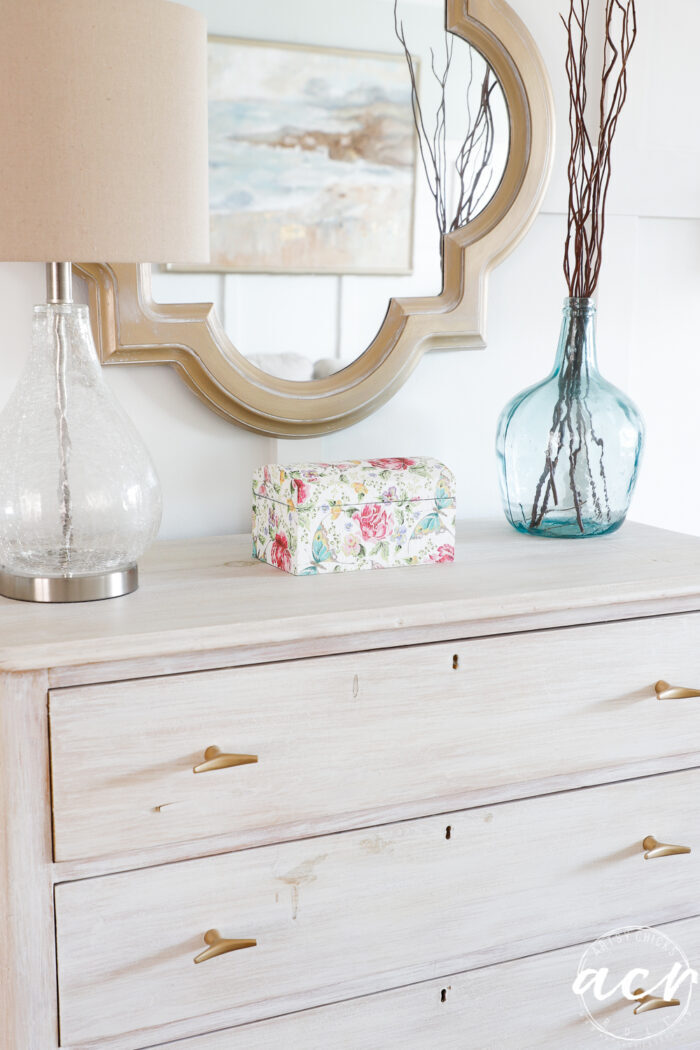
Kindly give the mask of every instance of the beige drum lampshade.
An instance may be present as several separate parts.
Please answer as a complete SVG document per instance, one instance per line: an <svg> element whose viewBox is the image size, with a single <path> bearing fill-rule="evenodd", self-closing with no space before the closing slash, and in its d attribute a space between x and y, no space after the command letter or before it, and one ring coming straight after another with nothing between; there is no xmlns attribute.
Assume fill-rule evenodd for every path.
<svg viewBox="0 0 700 1050"><path fill-rule="evenodd" d="M204 262L208 261L206 20L201 13L167 0L0 0L0 261L163 262Z"/></svg>

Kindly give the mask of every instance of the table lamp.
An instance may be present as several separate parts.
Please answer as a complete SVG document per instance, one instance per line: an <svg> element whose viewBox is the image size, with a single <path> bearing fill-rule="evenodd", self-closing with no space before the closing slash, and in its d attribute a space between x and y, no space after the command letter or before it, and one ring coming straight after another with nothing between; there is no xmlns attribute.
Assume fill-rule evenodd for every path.
<svg viewBox="0 0 700 1050"><path fill-rule="evenodd" d="M208 262L206 21L200 13L169 0L0 0L0 260L47 262L47 302L35 308L32 347L27 367L0 418L0 595L44 602L93 600L126 594L138 586L137 560L157 534L161 515L160 487L148 451L106 384L92 337L88 307L72 302L71 262Z"/></svg>

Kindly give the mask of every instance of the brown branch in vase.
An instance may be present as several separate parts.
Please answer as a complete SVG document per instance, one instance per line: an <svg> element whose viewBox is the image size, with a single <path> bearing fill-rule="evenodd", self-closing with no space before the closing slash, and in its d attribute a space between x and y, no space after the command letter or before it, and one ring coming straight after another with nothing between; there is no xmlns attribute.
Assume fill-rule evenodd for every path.
<svg viewBox="0 0 700 1050"><path fill-rule="evenodd" d="M478 212L489 190L493 176L492 162L495 145L495 125L493 113L493 95L500 85L491 67L486 63L476 108L473 101L475 72L473 48L468 47L469 72L466 85L466 128L452 164L456 175L456 201L453 208L450 203L448 178L450 167L447 133L448 101L448 86L453 68L454 35L445 31L443 63L441 69L434 51L430 50L430 69L438 91L435 117L431 123L426 120L418 89L418 74L416 61L408 46L403 20L399 18L398 0L394 0L394 16L396 36L403 47L411 83L412 106L421 160L427 183L434 202L436 220L440 235L455 231L467 224Z"/></svg>
<svg viewBox="0 0 700 1050"><path fill-rule="evenodd" d="M570 300L592 299L599 281L606 224L606 212L612 169L612 146L621 113L627 99L629 59L637 36L636 0L606 0L604 46L597 137L590 132L587 121L588 95L588 22L591 0L571 0L568 18L561 17L567 33L566 70L569 84L571 152L568 167L569 192L567 233L564 257L564 269ZM556 472L563 458L578 526L583 535L586 509L578 479L580 470L584 470L594 514L601 520L610 520L603 440L597 436L587 402L587 372L585 356L586 325L585 312L573 309L559 380L558 398L554 408L543 469L535 490L528 526L534 530L541 526L550 508L559 506L562 495L555 483Z"/></svg>

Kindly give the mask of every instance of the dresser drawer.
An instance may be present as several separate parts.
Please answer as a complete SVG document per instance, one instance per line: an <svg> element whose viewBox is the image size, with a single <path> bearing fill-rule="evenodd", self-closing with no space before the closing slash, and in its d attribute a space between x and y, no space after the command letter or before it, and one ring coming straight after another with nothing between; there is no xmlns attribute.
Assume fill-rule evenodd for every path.
<svg viewBox="0 0 700 1050"><path fill-rule="evenodd" d="M445 818L430 818L57 885L55 893L62 1046L91 1042L128 1032L137 1033L120 1046L141 1047L169 1038L167 1029L151 1034L144 1029L196 1019L180 1036L326 1003L592 939L614 926L668 921L697 913L700 872L700 770L689 771L470 810ZM214 928L225 938L255 940L258 944L193 965L194 958L205 949L204 934ZM693 853L645 860L641 843L646 836L693 848Z"/></svg>
<svg viewBox="0 0 700 1050"><path fill-rule="evenodd" d="M50 696L55 856L61 862L226 835L226 849L413 816L582 784L688 766L700 761L700 700L658 701L653 686L662 677L675 684L700 686L700 613L391 650L53 691ZM259 762L195 774L210 746L227 753L257 756Z"/></svg>
<svg viewBox="0 0 700 1050"><path fill-rule="evenodd" d="M586 945L579 946L456 975L448 978L289 1015L172 1044L162 1050L408 1050L425 1050L433 1045L441 1050L599 1050L617 1045L592 1025L572 987ZM591 1010L595 1023L609 1026L612 1006L618 1033L622 1019L629 1030L627 1040L641 1043L663 1033L662 1046L677 1050L695 1050L700 1043L700 991L696 988L684 1016L685 995L679 1007L634 1016L633 1005L620 994ZM669 940L681 948L692 968L700 972L700 920L694 919L658 927L659 942ZM647 952L645 942L632 938L628 946L616 956L618 981L631 969L643 966L655 978L665 976L656 952Z"/></svg>

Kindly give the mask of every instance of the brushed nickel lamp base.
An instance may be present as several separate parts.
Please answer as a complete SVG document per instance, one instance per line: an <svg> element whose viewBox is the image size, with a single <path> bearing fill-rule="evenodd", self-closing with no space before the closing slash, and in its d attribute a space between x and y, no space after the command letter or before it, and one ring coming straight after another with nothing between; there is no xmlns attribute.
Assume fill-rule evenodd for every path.
<svg viewBox="0 0 700 1050"><path fill-rule="evenodd" d="M0 596L21 601L44 603L67 603L96 601L123 596L138 589L138 569L135 564L125 569L93 575L70 577L34 577L17 575L0 570Z"/></svg>

